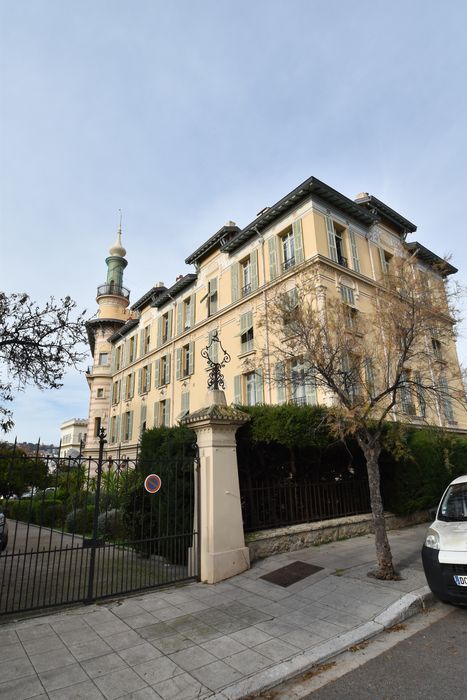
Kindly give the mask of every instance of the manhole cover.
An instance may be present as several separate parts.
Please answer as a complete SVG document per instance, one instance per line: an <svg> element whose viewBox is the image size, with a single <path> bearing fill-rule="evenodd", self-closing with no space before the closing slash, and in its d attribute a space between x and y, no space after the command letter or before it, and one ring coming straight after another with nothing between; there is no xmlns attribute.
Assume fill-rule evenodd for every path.
<svg viewBox="0 0 467 700"><path fill-rule="evenodd" d="M287 587L323 569L323 567L316 566L311 564L299 561L297 561L278 569L259 578L283 587Z"/></svg>

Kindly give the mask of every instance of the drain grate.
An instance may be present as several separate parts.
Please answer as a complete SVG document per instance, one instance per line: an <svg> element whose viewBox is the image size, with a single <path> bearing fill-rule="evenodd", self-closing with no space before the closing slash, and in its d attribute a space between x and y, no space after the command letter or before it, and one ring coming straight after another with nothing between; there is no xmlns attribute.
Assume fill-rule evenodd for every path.
<svg viewBox="0 0 467 700"><path fill-rule="evenodd" d="M295 561L295 562L269 573L259 578L283 587L287 587L302 580L307 577L323 569L323 567L316 566L305 562Z"/></svg>

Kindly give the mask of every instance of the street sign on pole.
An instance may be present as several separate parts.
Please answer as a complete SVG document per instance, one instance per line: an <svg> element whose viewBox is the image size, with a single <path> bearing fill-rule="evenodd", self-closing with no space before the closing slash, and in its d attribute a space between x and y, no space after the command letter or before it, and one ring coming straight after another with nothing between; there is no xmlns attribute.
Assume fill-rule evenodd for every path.
<svg viewBox="0 0 467 700"><path fill-rule="evenodd" d="M161 481L160 477L156 474L149 474L145 479L144 483L144 487L148 493L156 493L160 490L161 486Z"/></svg>

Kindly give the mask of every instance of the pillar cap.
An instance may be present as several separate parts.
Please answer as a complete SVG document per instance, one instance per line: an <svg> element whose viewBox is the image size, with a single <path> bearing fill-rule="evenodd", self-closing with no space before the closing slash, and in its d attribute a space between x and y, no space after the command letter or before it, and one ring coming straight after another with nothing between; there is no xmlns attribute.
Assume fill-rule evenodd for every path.
<svg viewBox="0 0 467 700"><path fill-rule="evenodd" d="M250 420L250 416L236 407L213 403L209 406L200 409L186 416L180 420L181 424L189 427L196 423L204 422L205 421L219 423L233 423L242 424Z"/></svg>

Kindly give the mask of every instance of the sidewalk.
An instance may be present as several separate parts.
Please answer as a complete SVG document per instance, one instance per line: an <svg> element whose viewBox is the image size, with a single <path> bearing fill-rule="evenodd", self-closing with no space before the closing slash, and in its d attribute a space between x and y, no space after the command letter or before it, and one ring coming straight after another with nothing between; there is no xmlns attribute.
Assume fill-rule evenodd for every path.
<svg viewBox="0 0 467 700"><path fill-rule="evenodd" d="M251 570L217 585L195 583L89 606L85 606L1 626L2 651L0 657L0 699L19 700L27 698L59 700L77 699L187 700L208 697L220 700L241 698L276 684L309 668L392 625L419 610L424 601L430 598L421 564L420 551L427 525L389 532L395 564L403 579L397 582L376 581L365 574L374 566L374 538L370 535L270 557L254 563ZM261 579L264 575L297 561L323 568L287 587Z"/></svg>

